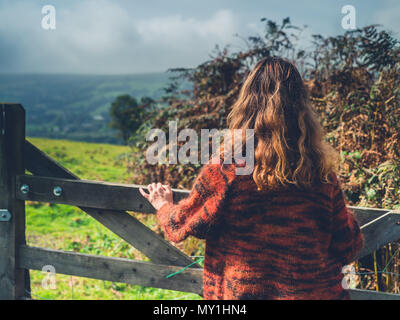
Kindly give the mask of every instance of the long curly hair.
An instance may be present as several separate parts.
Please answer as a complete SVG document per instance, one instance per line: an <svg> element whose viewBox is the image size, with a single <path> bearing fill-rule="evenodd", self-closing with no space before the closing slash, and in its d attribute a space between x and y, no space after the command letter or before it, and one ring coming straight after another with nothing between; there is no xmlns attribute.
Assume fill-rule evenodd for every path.
<svg viewBox="0 0 400 320"><path fill-rule="evenodd" d="M324 140L324 132L317 115L309 101L306 87L296 67L288 61L277 57L267 57L258 62L247 77L242 86L237 100L234 104L228 118L228 125L230 130L239 129L254 129L254 163L253 178L259 190L266 189L280 189L291 184L295 185L300 188L312 187L316 181L328 183L332 181L331 173L336 173L340 157L337 151Z"/></svg>

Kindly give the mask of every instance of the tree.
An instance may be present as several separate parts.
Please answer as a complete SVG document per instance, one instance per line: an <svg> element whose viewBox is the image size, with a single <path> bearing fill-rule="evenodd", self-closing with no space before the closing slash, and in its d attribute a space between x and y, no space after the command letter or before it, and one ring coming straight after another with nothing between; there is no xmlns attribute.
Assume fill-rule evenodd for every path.
<svg viewBox="0 0 400 320"><path fill-rule="evenodd" d="M110 114L111 118L110 127L118 131L118 135L123 139L125 144L127 144L129 139L139 128L154 105L155 101L149 97L145 97L141 98L140 104L135 98L128 95L121 95L116 98L112 104L110 110Z"/></svg>

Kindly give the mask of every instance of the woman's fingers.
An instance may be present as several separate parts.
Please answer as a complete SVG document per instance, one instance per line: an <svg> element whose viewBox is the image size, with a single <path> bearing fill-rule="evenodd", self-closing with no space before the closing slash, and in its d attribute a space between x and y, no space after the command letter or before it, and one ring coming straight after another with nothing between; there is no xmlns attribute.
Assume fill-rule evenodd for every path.
<svg viewBox="0 0 400 320"><path fill-rule="evenodd" d="M164 191L162 187L162 184L161 183L157 183L156 188L156 192L162 194L164 193Z"/></svg>
<svg viewBox="0 0 400 320"><path fill-rule="evenodd" d="M140 188L140 192L146 199L153 194L159 194L163 195L164 193L168 193L172 192L172 190L169 185L162 185L162 183L152 183L148 185L147 188L149 192L148 194L144 192L144 190Z"/></svg>
<svg viewBox="0 0 400 320"><path fill-rule="evenodd" d="M170 186L169 185L165 185L163 186L162 187L162 188L165 194L169 194L172 193L172 190Z"/></svg>
<svg viewBox="0 0 400 320"><path fill-rule="evenodd" d="M150 195L151 194L146 193L142 188L139 188L139 192L140 192L142 196L148 200Z"/></svg>
<svg viewBox="0 0 400 320"><path fill-rule="evenodd" d="M155 208L158 210L162 205L166 203L170 203L173 204L173 199L172 190L170 186L168 185L163 185L160 183L152 183L147 186L148 192L148 193L140 187L139 190L140 194L150 202L153 206Z"/></svg>

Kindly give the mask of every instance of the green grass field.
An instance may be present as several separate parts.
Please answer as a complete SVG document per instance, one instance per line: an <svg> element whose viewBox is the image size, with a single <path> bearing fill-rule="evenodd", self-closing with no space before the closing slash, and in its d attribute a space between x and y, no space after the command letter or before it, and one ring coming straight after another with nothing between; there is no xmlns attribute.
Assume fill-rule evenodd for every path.
<svg viewBox="0 0 400 320"><path fill-rule="evenodd" d="M109 256L135 259L148 260L144 255L122 240L95 220L76 207L61 205L31 202L27 202L26 210L27 214L27 243L32 246L36 246L54 249ZM29 138L28 140L72 172L84 179L124 183L128 177L126 170L127 153L131 150L127 147L103 144L99 144L35 138ZM56 289L47 289L41 285L47 275L40 271L30 271L32 298L37 299L55 299L59 300L82 299L201 299L201 297L195 294L125 284L64 275L56 274ZM155 215L146 216L145 223L152 228L156 225Z"/></svg>

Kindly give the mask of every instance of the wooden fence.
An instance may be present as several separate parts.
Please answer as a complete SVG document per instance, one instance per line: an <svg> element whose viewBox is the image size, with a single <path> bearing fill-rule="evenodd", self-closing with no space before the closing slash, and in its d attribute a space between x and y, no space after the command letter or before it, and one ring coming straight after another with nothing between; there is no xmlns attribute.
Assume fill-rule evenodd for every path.
<svg viewBox="0 0 400 320"><path fill-rule="evenodd" d="M0 299L23 299L30 298L30 283L29 270L42 270L43 266L52 265L57 273L159 288L202 294L202 268L195 264L171 278L165 278L170 274L176 272L193 263L192 259L159 236L128 213L125 210L153 214L155 209L138 193L138 186L82 180L46 155L25 139L25 111L20 104L0 104L0 295ZM25 236L25 200L73 205L77 206L127 242L145 254L152 262L147 262L129 259L107 257L27 246ZM357 258L365 256L380 248L386 244L400 239L400 212L382 209L352 207L361 226L365 239L365 246ZM364 290L350 290L352 299L393 299L400 300L400 295ZM177 201L188 195L188 191L174 189L174 199ZM26 169L32 175L25 175Z"/></svg>

